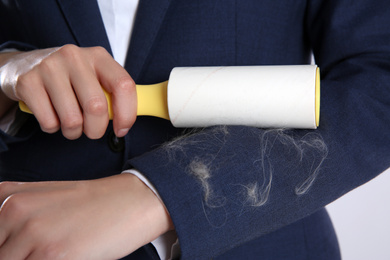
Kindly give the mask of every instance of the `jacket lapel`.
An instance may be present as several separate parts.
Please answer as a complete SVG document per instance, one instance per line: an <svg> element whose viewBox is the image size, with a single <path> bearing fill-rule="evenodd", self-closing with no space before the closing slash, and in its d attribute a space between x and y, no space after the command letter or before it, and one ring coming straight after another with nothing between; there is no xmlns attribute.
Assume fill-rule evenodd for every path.
<svg viewBox="0 0 390 260"><path fill-rule="evenodd" d="M130 45L125 64L125 67L136 82L142 77L142 72L144 67L147 63L149 53L153 50L153 45L158 38L158 34L170 3L170 0L140 0L134 25Z"/></svg>
<svg viewBox="0 0 390 260"><path fill-rule="evenodd" d="M136 82L141 75L143 68L147 62L148 56L152 49L157 37L166 13L170 4L170 0L140 0L137 11L136 19L126 60L125 67ZM84 47L97 46L101 46L105 48L112 54L108 39L101 16L99 8L96 0L57 0L58 3L74 35L76 41L79 45Z"/></svg>
<svg viewBox="0 0 390 260"><path fill-rule="evenodd" d="M57 0L58 3L74 35L75 39L79 46L86 47L97 46L101 46L105 48L112 54L112 53L101 16L99 8L96 0Z"/></svg>

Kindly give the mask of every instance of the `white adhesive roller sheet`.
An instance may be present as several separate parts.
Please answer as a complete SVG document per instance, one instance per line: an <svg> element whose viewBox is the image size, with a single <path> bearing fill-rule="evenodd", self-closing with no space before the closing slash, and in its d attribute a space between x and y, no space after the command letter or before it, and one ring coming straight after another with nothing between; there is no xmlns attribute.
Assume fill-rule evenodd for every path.
<svg viewBox="0 0 390 260"><path fill-rule="evenodd" d="M251 66L229 67L200 67L176 68L172 70L169 80L168 89L168 109L171 122L175 127L203 127L215 125L243 125L268 128L297 128L314 129L318 126L319 108L319 73L316 65L298 65L296 66Z"/></svg>

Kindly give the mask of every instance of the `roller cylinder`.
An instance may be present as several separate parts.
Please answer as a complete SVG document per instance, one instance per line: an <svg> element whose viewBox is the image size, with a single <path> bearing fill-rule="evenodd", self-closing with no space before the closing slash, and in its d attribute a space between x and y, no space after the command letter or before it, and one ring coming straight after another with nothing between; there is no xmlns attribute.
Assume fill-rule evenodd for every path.
<svg viewBox="0 0 390 260"><path fill-rule="evenodd" d="M314 129L318 126L319 108L319 73L316 65L299 65L295 66L250 66L228 67L202 67L174 68L170 75L168 87L168 108L170 120L175 127L205 127L215 125L243 125L267 128L295 128Z"/></svg>

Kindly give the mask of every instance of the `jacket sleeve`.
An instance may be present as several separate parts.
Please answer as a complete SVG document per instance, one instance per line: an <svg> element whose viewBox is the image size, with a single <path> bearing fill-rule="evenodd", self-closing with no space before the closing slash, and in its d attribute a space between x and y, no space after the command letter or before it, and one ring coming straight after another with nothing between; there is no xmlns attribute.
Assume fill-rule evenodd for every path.
<svg viewBox="0 0 390 260"><path fill-rule="evenodd" d="M319 129L314 131L300 130L269 130L237 126L220 126L191 132L148 153L128 161L129 165L136 167L155 185L173 219L180 242L183 259L198 259L209 258L245 242L273 231L311 214L346 193L375 177L390 166L390 137L387 132L390 127L390 32L390 4L387 0L379 1L353 1L334 0L330 1L308 1L306 27L316 60L321 69L321 119Z"/></svg>
<svg viewBox="0 0 390 260"><path fill-rule="evenodd" d="M23 51L27 51L32 50L37 48L28 42L30 36L23 25L22 18L21 20L17 11L17 3L11 2L6 4L2 4L0 10L0 51L7 49L17 49ZM6 7L2 5L7 5Z"/></svg>
<svg viewBox="0 0 390 260"><path fill-rule="evenodd" d="M16 49L22 51L29 51L37 48L31 44L27 43L28 34L26 32L22 24L22 20L17 14L16 7L17 3L12 1L2 4L0 7L0 52L6 49ZM16 142L20 142L27 139L33 134L24 131L17 134L17 136L10 136L0 129L0 152L8 151L8 144ZM7 5L6 9L3 5Z"/></svg>

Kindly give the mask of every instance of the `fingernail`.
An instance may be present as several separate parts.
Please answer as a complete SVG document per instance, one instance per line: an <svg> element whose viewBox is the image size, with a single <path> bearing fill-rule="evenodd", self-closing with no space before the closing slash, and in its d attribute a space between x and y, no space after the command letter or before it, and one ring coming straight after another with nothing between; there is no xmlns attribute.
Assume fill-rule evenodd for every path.
<svg viewBox="0 0 390 260"><path fill-rule="evenodd" d="M126 128L124 129L120 129L117 134L118 137L122 137L126 135L128 133L129 129L130 128Z"/></svg>

